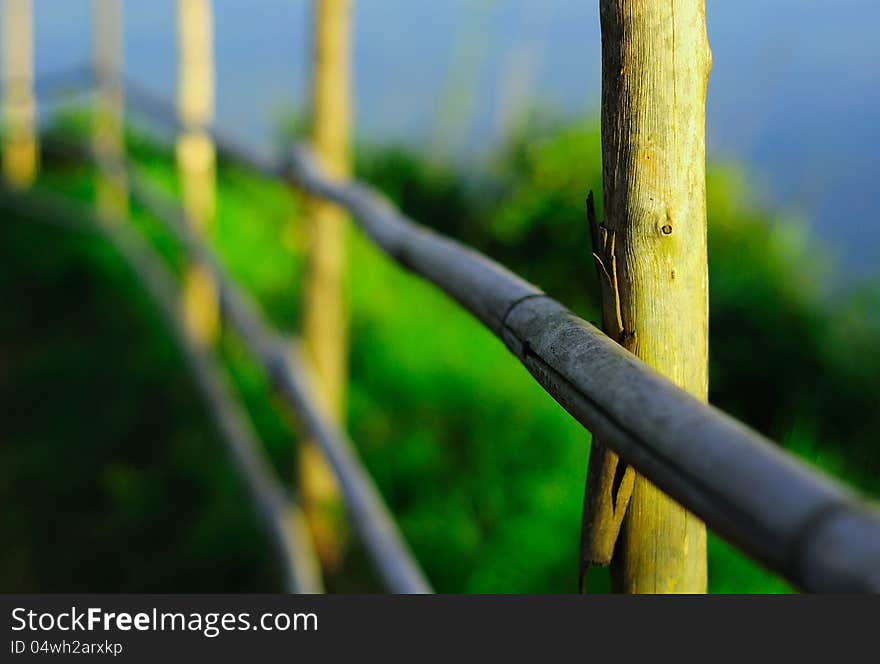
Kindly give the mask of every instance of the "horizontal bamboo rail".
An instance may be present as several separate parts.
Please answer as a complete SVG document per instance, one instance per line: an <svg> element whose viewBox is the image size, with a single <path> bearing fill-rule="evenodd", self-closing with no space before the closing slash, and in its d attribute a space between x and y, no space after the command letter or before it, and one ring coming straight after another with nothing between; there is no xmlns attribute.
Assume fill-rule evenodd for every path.
<svg viewBox="0 0 880 664"><path fill-rule="evenodd" d="M880 513L859 501L840 484L812 470L753 430L681 390L595 328L534 287L483 255L410 221L385 199L360 183L329 180L304 146L293 150L289 167L289 179L313 195L321 196L346 208L369 238L398 264L438 286L498 336L553 398L580 422L640 472L726 538L797 585L812 591L880 591Z"/></svg>
<svg viewBox="0 0 880 664"><path fill-rule="evenodd" d="M180 240L195 259L207 267L212 274L219 292L222 317L231 323L247 347L259 361L271 378L286 403L310 438L314 440L327 460L339 484L353 524L388 589L396 593L431 593L431 587L405 542L370 476L356 455L353 444L328 414L312 386L313 382L297 348L274 332L265 321L260 311L234 283L201 239L193 231L182 210L147 181L131 165L128 169L133 197L140 202L149 213L163 223Z"/></svg>
<svg viewBox="0 0 880 664"><path fill-rule="evenodd" d="M422 227L395 210L387 200L360 183L327 179L304 146L295 149L285 167L240 148L213 132L220 152L268 177L281 178L345 207L372 241L399 264L443 290L499 337L553 398L627 462L738 547L807 591L880 592L880 515L875 507L860 500L841 484L812 469L759 434L715 408L691 397L550 297L480 253ZM310 396L301 372L285 370L293 361L257 321L246 315L239 321L260 349L260 356L292 403ZM134 94L132 102L153 119L175 126L174 112L154 96Z"/></svg>
<svg viewBox="0 0 880 664"><path fill-rule="evenodd" d="M116 170L119 176L131 178L131 194L184 244L192 257L208 266L219 292L222 316L230 321L248 348L260 362L309 436L316 441L340 484L345 502L353 523L387 588L394 593L424 594L433 592L420 567L409 550L370 476L359 460L348 437L326 412L326 407L320 403L298 346L282 338L267 325L260 312L235 285L207 247L193 231L184 211L164 196L136 171L134 164L102 164L106 170ZM128 105L140 110L142 114L178 131L186 129L173 107L133 83L125 85ZM65 84L89 88L97 84L94 71L77 68L68 75L64 73L46 78L46 87L54 90L64 88ZM95 155L80 145L56 137L47 148L94 161ZM247 154L211 132L220 153L226 157ZM251 156L249 164L254 169L267 166L265 161ZM282 172L280 168L275 172L262 174L280 178ZM174 323L185 331L183 322L175 318Z"/></svg>
<svg viewBox="0 0 880 664"><path fill-rule="evenodd" d="M318 563L298 505L289 499L270 466L247 414L232 392L219 367L208 351L191 336L179 314L178 295L174 279L159 257L128 225L116 219L103 224L84 207L78 214L74 203L60 197L50 199L47 193L36 194L6 193L0 196L0 206L11 208L30 217L50 220L75 219L68 228L100 232L128 265L153 300L181 351L194 383L204 402L215 427L269 534L281 563L287 588L294 593L318 593L323 591Z"/></svg>

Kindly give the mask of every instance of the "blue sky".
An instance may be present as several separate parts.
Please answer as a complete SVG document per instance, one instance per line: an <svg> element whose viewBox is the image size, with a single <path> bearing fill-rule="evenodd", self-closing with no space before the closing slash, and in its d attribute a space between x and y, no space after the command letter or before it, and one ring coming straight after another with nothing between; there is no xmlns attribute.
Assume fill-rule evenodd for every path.
<svg viewBox="0 0 880 664"><path fill-rule="evenodd" d="M707 132L711 159L736 158L748 167L757 192L806 220L838 256L838 267L848 276L876 275L880 250L876 174L880 168L880 4L873 0L838 0L833 3L818 0L706 1L714 64L709 93ZM358 132L363 138L404 140L448 152L468 153L487 147L533 102L570 114L594 111L598 105L600 70L598 0L356 0L355 69ZM218 125L269 150L278 119L286 109L303 106L307 85L309 3L304 0L215 0L216 22ZM163 95L173 95L175 80L174 0L125 0L127 70L131 76ZM46 74L83 61L89 56L89 0L34 0L37 26L37 72Z"/></svg>

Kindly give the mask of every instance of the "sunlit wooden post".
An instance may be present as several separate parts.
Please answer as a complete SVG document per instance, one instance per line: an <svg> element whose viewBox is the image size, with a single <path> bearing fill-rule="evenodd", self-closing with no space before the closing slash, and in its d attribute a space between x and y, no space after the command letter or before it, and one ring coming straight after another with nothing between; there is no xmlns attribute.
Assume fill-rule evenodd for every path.
<svg viewBox="0 0 880 664"><path fill-rule="evenodd" d="M347 318L344 282L347 219L339 208L318 199L309 199L307 212L310 228L309 263L304 292L303 340L324 402L333 416L340 419L344 416L347 373ZM346 177L350 167L349 139L350 127L350 0L314 0L312 92L312 140L314 149L331 176ZM335 480L312 442L302 445L299 461L299 485L306 515L314 536L318 553L325 567L332 568L340 563L344 544L342 525L342 506Z"/></svg>
<svg viewBox="0 0 880 664"><path fill-rule="evenodd" d="M177 139L176 152L178 169L184 209L190 222L201 232L206 232L214 218L216 205L216 165L215 148L208 131L214 115L214 74L212 5L210 0L178 0L178 42L179 62L178 85L178 113L184 129ZM189 266L184 276L183 293L183 311L189 330L202 343L211 344L219 333L219 308L218 297L208 269L203 265L194 264Z"/></svg>
<svg viewBox="0 0 880 664"><path fill-rule="evenodd" d="M26 187L32 182L37 172L38 152L36 133L36 105L33 88L33 25L31 0L3 0L2 61L4 130L3 157L3 174L9 184L16 187Z"/></svg>
<svg viewBox="0 0 880 664"><path fill-rule="evenodd" d="M603 284L603 323L608 334L681 387L705 401L708 389L708 289L705 178L705 104L711 57L706 31L705 0L676 0L660 3L649 0L601 0L602 52L602 137L605 220L601 226L593 219L594 254ZM611 455L591 461L590 477L599 481L594 487L617 493L605 496L606 518L595 525L606 528L609 557L613 551L612 576L616 590L638 593L676 592L699 593L707 591L706 533L704 524L642 477L615 467L617 456ZM615 547L612 535L619 526L621 532ZM604 470L593 462L608 460Z"/></svg>
<svg viewBox="0 0 880 664"><path fill-rule="evenodd" d="M124 56L123 45L123 24L121 0L92 0L93 24L93 66L97 81L97 90L93 134L93 149L98 164L97 197L98 214L105 219L117 220L128 215L128 187L123 165L125 156L124 121L124 93L122 77Z"/></svg>

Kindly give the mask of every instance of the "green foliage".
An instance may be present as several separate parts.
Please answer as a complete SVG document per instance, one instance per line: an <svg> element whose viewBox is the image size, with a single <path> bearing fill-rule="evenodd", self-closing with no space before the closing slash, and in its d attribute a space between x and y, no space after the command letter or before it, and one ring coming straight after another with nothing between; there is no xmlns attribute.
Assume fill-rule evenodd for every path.
<svg viewBox="0 0 880 664"><path fill-rule="evenodd" d="M280 587L268 547L161 323L124 266L98 238L14 218L2 226L0 293L7 304L0 319L1 395L4 408L0 470L4 532L11 533L0 547L0 587L4 590L270 590ZM387 262L357 231L350 236L351 377L347 428L435 588L449 592L568 592L575 587L578 530L589 436L543 392L497 341L437 290ZM806 459L876 494L880 454L869 438L879 425L876 405L878 290L866 287L845 298L829 296L821 262L797 228L748 203L747 189L734 169L713 169L709 178L713 401L771 435ZM414 218L479 247L585 315L596 318L596 285L584 212L585 193L601 191L600 144L594 122L554 129L530 130L513 139L481 173L459 173L400 149L363 149L358 169ZM299 201L284 188L222 161L219 170L219 215L210 237L226 266L284 331L298 329L299 295L307 243ZM267 381L233 337L224 337L220 352L282 478L292 478L296 425L281 415ZM710 586L715 592L786 591L788 587L713 537L710 541ZM93 198L92 175L57 154L48 159L39 185L87 202ZM173 195L178 190L170 151L147 137L132 133L129 149L155 181ZM132 221L179 271L184 255L164 230L135 206ZM329 581L336 590L376 590L362 551L355 547L345 572ZM601 572L590 576L594 588L608 584ZM59 133L76 132L70 120Z"/></svg>
<svg viewBox="0 0 880 664"><path fill-rule="evenodd" d="M4 591L212 591L219 586L268 591L280 583L230 465L221 455L177 353L152 307L118 257L96 237L9 214L0 225L0 290L4 304L0 324L0 390L2 442L0 449L0 527L5 532L0 550L0 587Z"/></svg>
<svg viewBox="0 0 880 664"><path fill-rule="evenodd" d="M727 166L710 169L708 184L710 276L710 401L784 444L799 456L873 495L880 495L880 449L872 442L879 427L875 377L880 374L880 354L877 350L880 288L866 284L850 293L829 293L830 268L797 221L782 218L751 203L747 184L737 169ZM598 319L598 291L584 211L587 191L595 191L601 219L601 142L596 122L579 122L569 126L527 129L496 157L490 177L483 175L478 189L469 184L475 179L425 164L414 157L395 156L392 169L376 157L362 160L363 175L389 194L415 218L470 243L536 283L589 319ZM710 538L710 588L715 592L780 591L788 586L743 559L718 538ZM419 207L440 192L443 205L452 202L473 212L443 217Z"/></svg>

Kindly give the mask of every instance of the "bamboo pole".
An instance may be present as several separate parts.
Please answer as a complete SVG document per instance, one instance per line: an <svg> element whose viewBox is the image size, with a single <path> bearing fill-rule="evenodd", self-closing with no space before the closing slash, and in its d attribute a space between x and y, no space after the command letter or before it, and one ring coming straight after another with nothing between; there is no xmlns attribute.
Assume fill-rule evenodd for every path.
<svg viewBox="0 0 880 664"><path fill-rule="evenodd" d="M97 82L96 105L93 132L93 148L98 163L97 196L98 215L109 220L124 219L128 213L128 188L124 172L113 167L114 163L124 160L125 154L124 127L124 91L122 83L123 59L124 61L122 6L120 0L92 0L93 34L93 65Z"/></svg>
<svg viewBox="0 0 880 664"><path fill-rule="evenodd" d="M603 86L602 100L603 186L606 219L596 230L595 260L606 277L605 322L618 342L698 399L708 399L708 295L705 182L705 103L711 56L706 32L705 0L673 0L663 3L646 0L601 0ZM628 506L616 504L623 496L612 496L616 509L626 509L611 563L615 589L630 593L705 592L707 583L706 540L705 524L639 475L628 488L622 470L607 468L608 491L618 484L631 494Z"/></svg>
<svg viewBox="0 0 880 664"><path fill-rule="evenodd" d="M462 150L467 148L467 141L476 111L482 66L491 43L486 36L496 4L494 0L466 4L461 26L456 30L449 60L435 110L434 127L430 140L429 156L439 161L448 161L461 157Z"/></svg>
<svg viewBox="0 0 880 664"><path fill-rule="evenodd" d="M36 176L38 164L38 150L36 134L36 102L34 94L33 53L33 21L31 0L3 0L2 62L4 132L3 155L3 173L6 180L12 187L21 188L28 187Z"/></svg>
<svg viewBox="0 0 880 664"><path fill-rule="evenodd" d="M183 204L187 217L199 232L205 233L214 219L216 208L216 164L215 147L208 129L213 120L214 104L213 24L211 0L178 0L178 45L179 49L178 112L183 129L178 136L176 152ZM203 344L211 345L218 337L220 321L218 297L209 273L204 266L194 263L188 267L184 275L182 298L183 314L191 333Z"/></svg>
<svg viewBox="0 0 880 664"><path fill-rule="evenodd" d="M347 219L339 206L311 197L306 205L310 229L309 263L304 290L303 336L306 354L313 367L321 397L335 421L344 420L348 344L344 278ZM312 142L315 150L331 177L346 177L349 171L350 93L349 52L350 0L315 0L314 13ZM341 564L345 541L339 489L317 447L310 441L301 446L298 465L299 484L305 513L315 538L316 548L325 567L332 569Z"/></svg>
<svg viewBox="0 0 880 664"><path fill-rule="evenodd" d="M364 184L327 178L306 147L297 146L286 166L260 156L215 133L220 152L267 177L286 181L343 206L375 245L405 269L435 285L496 335L539 383L575 419L599 437L625 461L698 516L732 544L798 586L813 592L880 592L880 512L878 505L810 466L745 425L681 389L558 302L478 252L416 224ZM353 519L372 553L389 553L387 529L365 519L382 500L362 468L351 473L357 456L341 429L325 419L308 381L302 379L305 367L279 348L283 342L276 333L270 340L258 317L248 315L242 297L224 297L224 309L279 388L334 467L347 494ZM141 202L176 231L186 231L173 202L160 205L140 191ZM144 106L154 119L175 125L175 114L154 100ZM46 149L60 148L67 155L84 154L77 144L53 141ZM205 249L188 234L185 241L222 275ZM402 567L388 559L388 579Z"/></svg>
<svg viewBox="0 0 880 664"><path fill-rule="evenodd" d="M709 523L716 532L793 583L811 591L880 592L880 512L834 480L814 470L756 432L679 387L559 303L480 253L416 224L395 209L386 199L359 182L339 182L325 176L307 149L294 150L288 172L292 182L315 195L320 195L345 207L371 241L404 268L437 286L498 336L552 397L626 462ZM237 152L242 161L271 176L277 168L255 156Z"/></svg>
<svg viewBox="0 0 880 664"><path fill-rule="evenodd" d="M431 593L431 587L398 529L374 482L358 457L354 445L339 425L335 423L315 386L315 378L296 343L291 351L289 342L268 326L262 312L231 279L173 201L163 196L145 178L132 171L132 194L148 211L165 225L211 272L223 304L222 310L232 329L236 331L246 347L264 367L289 410L301 424L304 431L320 449L339 484L343 501L354 527L389 591L395 593Z"/></svg>
<svg viewBox="0 0 880 664"><path fill-rule="evenodd" d="M200 393L211 421L275 548L284 576L286 589L293 593L323 593L318 563L298 505L289 499L273 470L245 408L230 386L217 359L192 337L178 313L178 288L173 275L156 251L129 225L95 216L88 208L57 194L15 194L9 197L0 190L0 208L7 206L22 214L44 222L55 223L69 230L101 233L129 266L146 292L151 296L180 350L196 390ZM115 168L125 170L125 165L116 164Z"/></svg>

